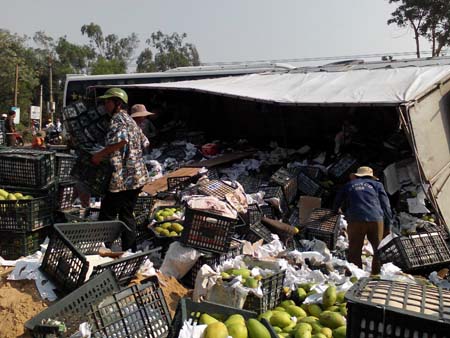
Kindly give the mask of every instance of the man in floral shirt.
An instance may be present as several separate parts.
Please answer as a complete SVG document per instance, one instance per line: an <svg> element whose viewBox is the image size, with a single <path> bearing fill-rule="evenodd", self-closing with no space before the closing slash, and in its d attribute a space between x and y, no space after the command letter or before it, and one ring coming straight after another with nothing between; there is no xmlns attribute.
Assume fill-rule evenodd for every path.
<svg viewBox="0 0 450 338"><path fill-rule="evenodd" d="M114 220L118 217L122 221L129 227L131 231L125 231L122 235L122 249L125 250L131 249L136 251L136 224L133 213L134 208L139 194L142 188L149 180L147 169L142 156L143 149L149 145L149 141L145 136L140 128L124 109L122 109L123 105L128 103L128 96L124 90L117 88L112 88L106 91L104 95L98 98L105 99L105 110L112 116L110 126L106 138L106 148L93 155L92 160L93 164L99 164L105 157L109 157L113 170L108 191L102 200L99 220Z"/></svg>

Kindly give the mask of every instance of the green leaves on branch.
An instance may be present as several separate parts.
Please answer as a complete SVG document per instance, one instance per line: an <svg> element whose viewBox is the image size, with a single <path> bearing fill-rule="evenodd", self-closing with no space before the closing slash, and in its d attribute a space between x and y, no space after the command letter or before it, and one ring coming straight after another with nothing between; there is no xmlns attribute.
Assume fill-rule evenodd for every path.
<svg viewBox="0 0 450 338"><path fill-rule="evenodd" d="M186 33L181 34L175 33L168 35L164 34L160 31L152 33L150 38L146 40L146 43L155 50L155 55L150 48L146 48L139 56L137 62L137 72L165 71L169 69L186 66L198 66L200 62L199 54L196 48L193 44L183 42L187 37Z"/></svg>

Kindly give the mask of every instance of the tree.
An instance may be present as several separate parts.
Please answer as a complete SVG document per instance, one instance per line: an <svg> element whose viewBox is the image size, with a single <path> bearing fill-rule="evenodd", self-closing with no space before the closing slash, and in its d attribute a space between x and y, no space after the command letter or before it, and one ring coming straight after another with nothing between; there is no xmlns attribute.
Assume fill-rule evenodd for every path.
<svg viewBox="0 0 450 338"><path fill-rule="evenodd" d="M0 29L0 60L3 60L0 64L0 107L1 111L6 112L14 103L13 99L14 95L15 73L16 65L19 65L19 80L18 105L21 109L21 121L28 121L28 112L30 104L33 102L33 92L38 83L37 75L32 66L33 53L26 45L27 37L10 33L8 30Z"/></svg>
<svg viewBox="0 0 450 338"><path fill-rule="evenodd" d="M416 51L417 57L420 57L420 50L419 41L420 37L426 38L431 44L432 56L439 56L444 47L450 45L450 3L446 0L389 0L389 3L400 3L398 8L392 13L392 17L388 20L387 24L396 24L400 27L411 27L414 32L414 36L416 43Z"/></svg>
<svg viewBox="0 0 450 338"><path fill-rule="evenodd" d="M134 51L138 47L139 41L137 34L133 33L127 37L121 38L114 34L104 35L100 26L94 23L90 23L90 24L82 26L81 30L82 34L87 36L90 41L90 46L96 55L96 57L92 64L92 74L102 74L125 73L128 64L132 58Z"/></svg>
<svg viewBox="0 0 450 338"><path fill-rule="evenodd" d="M432 56L440 56L442 49L446 46L450 45L450 3L446 0L433 0L431 1L425 1L421 6L427 6L429 11L425 23L422 28L422 35L430 41L432 45Z"/></svg>
<svg viewBox="0 0 450 338"><path fill-rule="evenodd" d="M136 72L138 73L149 72L153 72L157 71L156 65L155 64L153 60L153 54L150 48L145 48L140 54L137 59L137 67Z"/></svg>
<svg viewBox="0 0 450 338"><path fill-rule="evenodd" d="M145 40L149 46L156 50L154 57L151 49L147 48L140 54L137 60L137 71L152 71L156 70L160 71L164 71L178 67L189 66L196 66L200 65L200 61L199 54L196 48L193 44L184 42L184 39L188 37L186 33L179 34L174 32L170 35L163 34L160 30L159 32L152 33L150 39Z"/></svg>
<svg viewBox="0 0 450 338"><path fill-rule="evenodd" d="M392 18L387 21L388 24L395 24L400 27L406 27L410 26L414 32L414 37L416 45L416 52L417 58L420 58L420 42L419 40L422 33L423 35L423 27L425 24L425 20L429 12L426 6L422 4L430 0L389 0L389 3L401 3L397 9L391 13Z"/></svg>

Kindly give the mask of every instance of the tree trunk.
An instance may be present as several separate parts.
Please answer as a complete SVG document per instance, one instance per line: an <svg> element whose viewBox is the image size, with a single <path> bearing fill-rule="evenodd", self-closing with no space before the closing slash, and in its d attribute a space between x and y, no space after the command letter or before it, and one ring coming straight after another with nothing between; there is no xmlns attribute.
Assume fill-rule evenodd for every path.
<svg viewBox="0 0 450 338"><path fill-rule="evenodd" d="M419 39L420 35L418 29L415 25L413 21L411 20L410 19L410 23L414 30L416 46L416 52L417 58L420 58L420 43Z"/></svg>
<svg viewBox="0 0 450 338"><path fill-rule="evenodd" d="M436 40L435 27L433 27L432 30L432 57L438 56L437 52L436 51Z"/></svg>

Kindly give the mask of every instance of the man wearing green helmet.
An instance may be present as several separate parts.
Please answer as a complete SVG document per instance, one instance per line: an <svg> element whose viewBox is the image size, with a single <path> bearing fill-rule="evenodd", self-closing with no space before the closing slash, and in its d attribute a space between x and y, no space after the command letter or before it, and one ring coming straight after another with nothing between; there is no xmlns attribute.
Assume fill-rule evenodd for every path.
<svg viewBox="0 0 450 338"><path fill-rule="evenodd" d="M145 136L140 128L123 108L128 102L128 96L125 91L119 88L110 88L99 98L104 100L105 109L111 116L111 122L106 138L106 144L105 148L93 155L92 160L93 164L99 164L104 158L109 157L113 170L108 191L102 200L99 220L114 220L118 217L122 221L129 227L131 231L124 231L122 235L122 249L125 250L131 249L136 252L136 224L133 213L134 208L139 194L145 184L149 182L149 178L146 166L142 156L143 149L149 145L149 141Z"/></svg>

